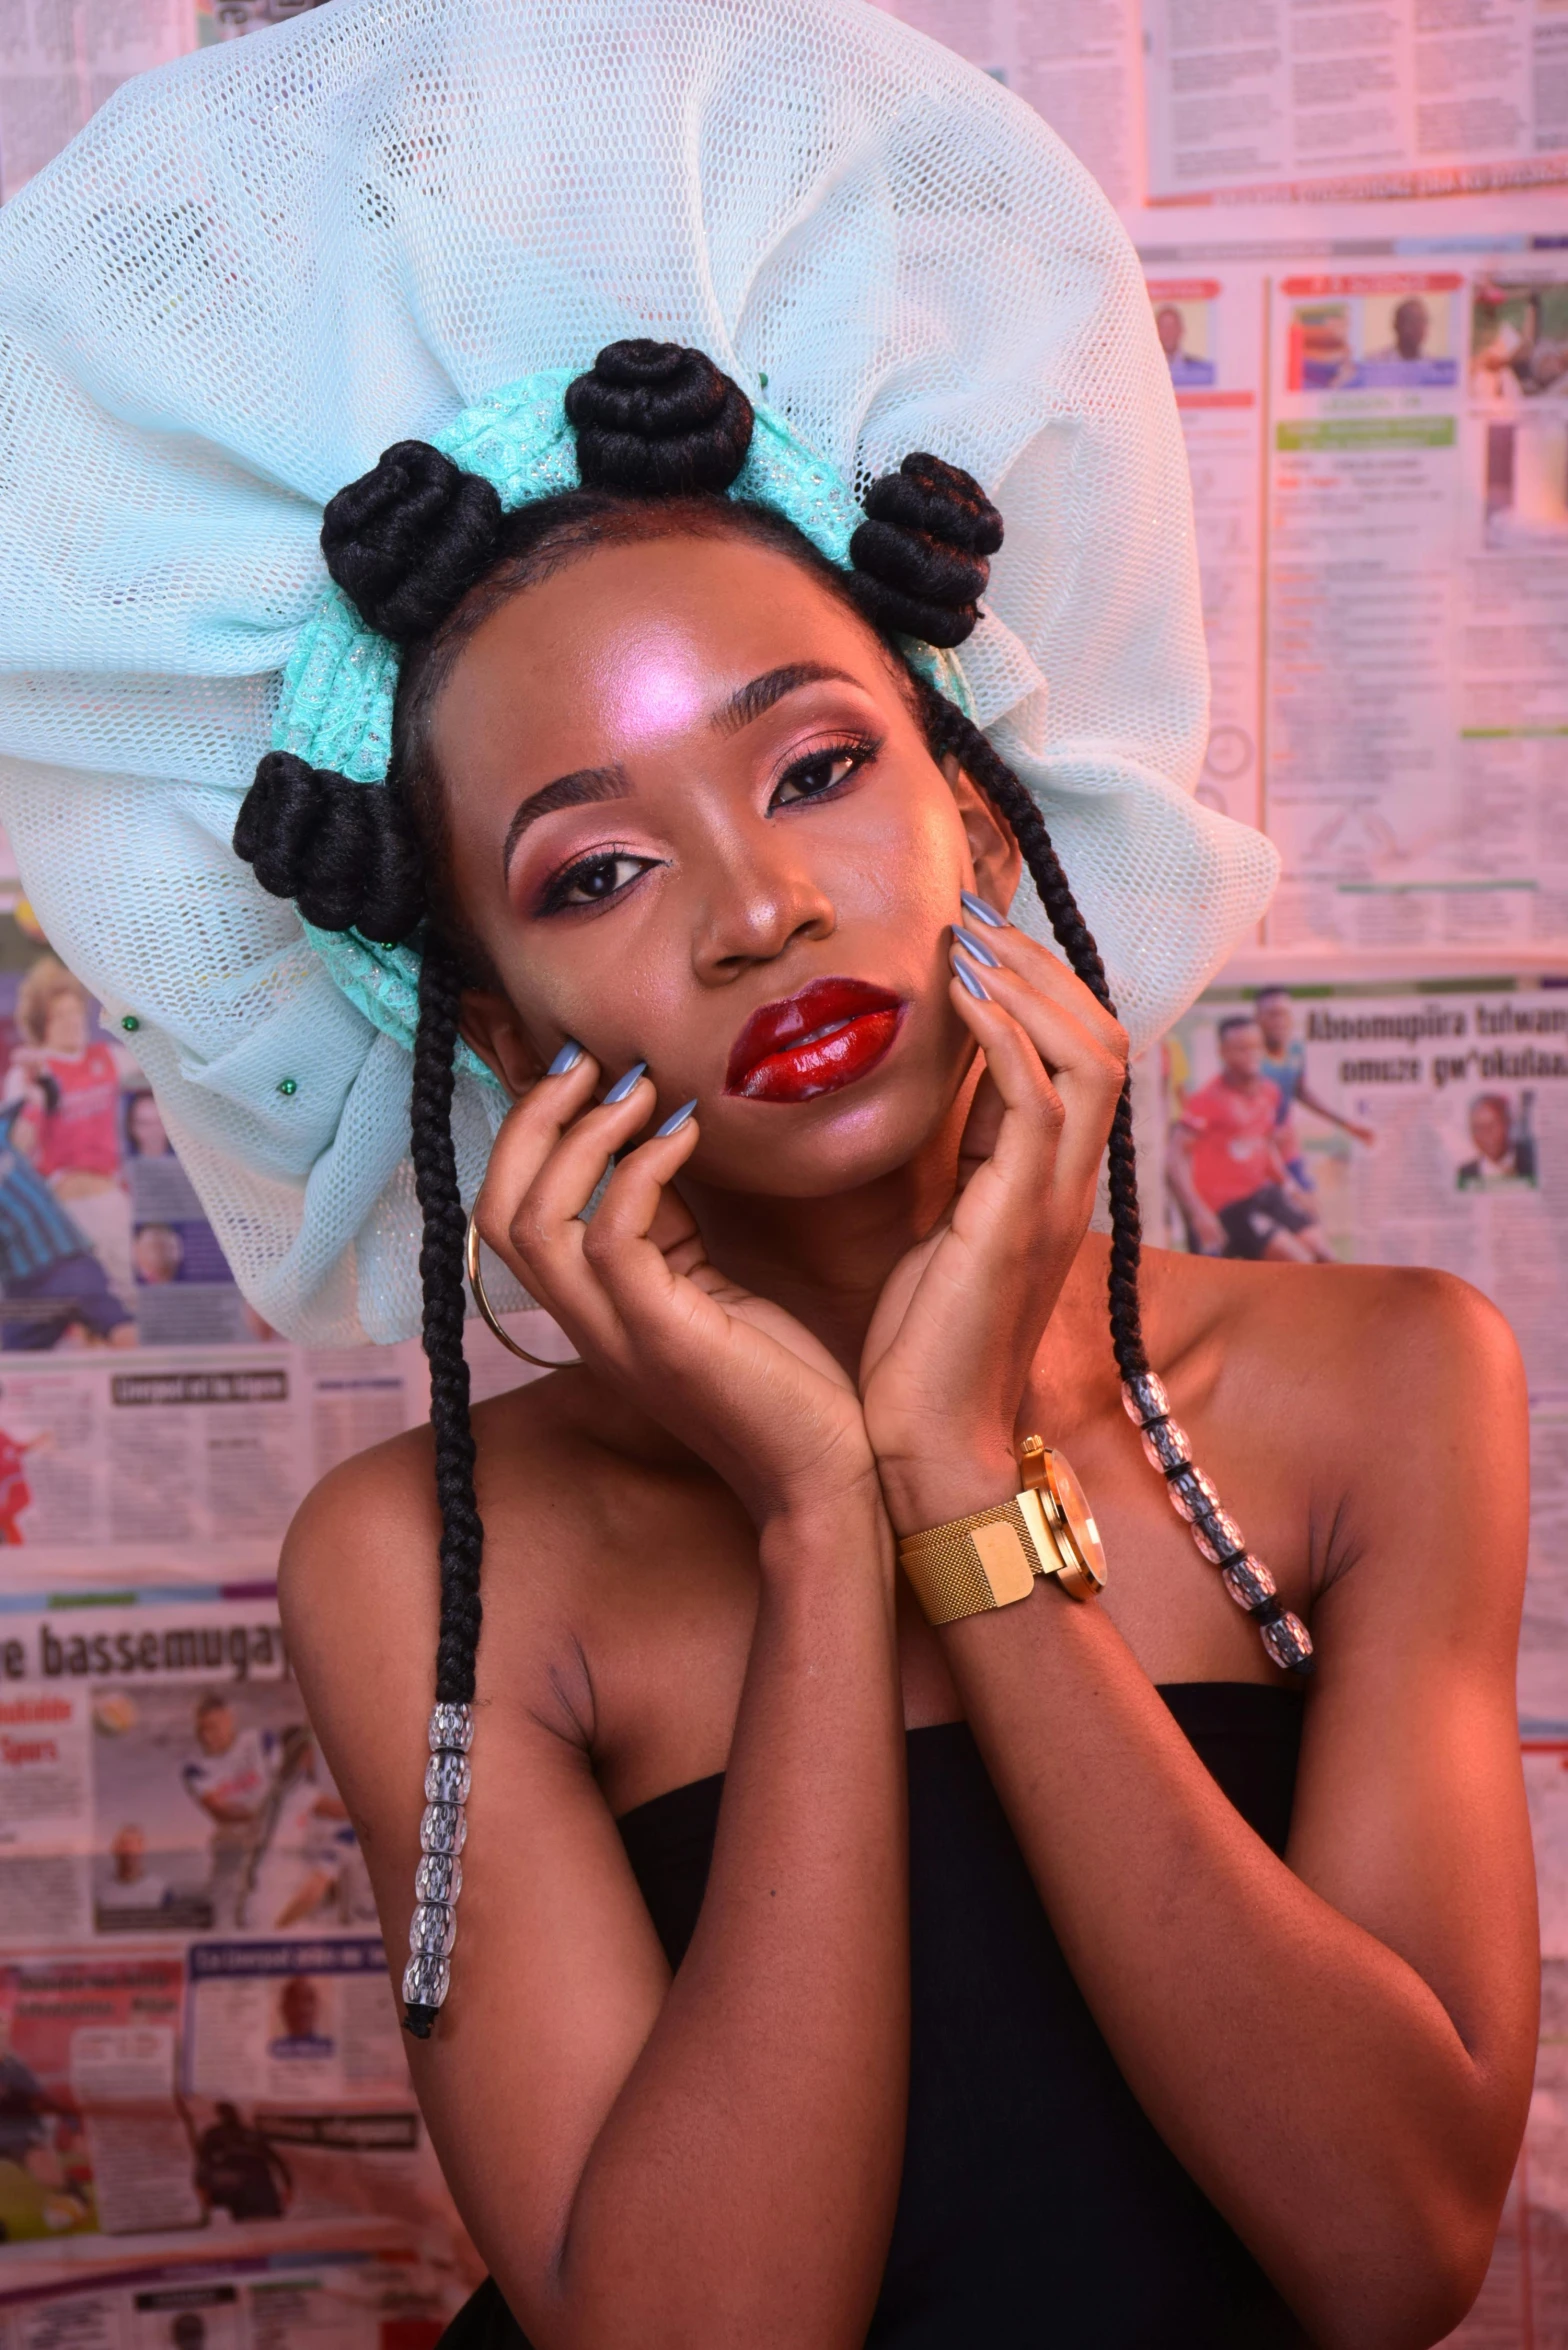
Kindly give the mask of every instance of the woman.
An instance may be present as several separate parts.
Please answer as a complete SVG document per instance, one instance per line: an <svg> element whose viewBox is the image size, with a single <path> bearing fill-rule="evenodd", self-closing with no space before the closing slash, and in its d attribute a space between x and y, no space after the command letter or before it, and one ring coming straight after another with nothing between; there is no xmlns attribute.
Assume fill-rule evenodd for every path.
<svg viewBox="0 0 1568 2350"><path fill-rule="evenodd" d="M1436 1277L1154 1259L1141 1279L1121 1004L1158 963L1148 938L1107 975L1035 804L1027 722L982 731L964 704L1000 640L976 627L1001 518L970 473L925 453L877 467L856 528L816 447L697 349L633 335L472 403L430 443L405 438L328 505L322 543L336 588L301 628L234 844L411 1075L433 1427L337 1471L295 1522L280 1585L292 1653L325 1756L365 1845L389 1950L413 1940L403 1984L420 2103L492 2282L451 2329L453 2344L924 2344L1435 2341L1476 2292L1521 2130L1533 2034L1530 1881L1511 1694L1523 1531L1522 1396L1508 1334L1474 1294ZM1055 775L1146 815L1122 837L1121 893L1188 931L1207 919L1197 863L1150 854L1178 794L1134 772L1141 681L1181 673L1187 569L1155 577L1172 506L1129 558L1081 534L1069 596L1083 673L1053 661L1051 728L1102 673L1127 725L1060 748ZM474 1227L567 1331L582 1362L467 1415L462 1163L485 1084L500 1113ZM269 1166L315 1071L279 1061L264 1023L205 1082L275 1090ZM1020 514L1044 478L1125 518L1145 451L1130 433L1085 489L1016 463ZM356 1228L364 1295L408 1224L392 1179ZM929 318L946 282L975 300L972 238L943 278L928 221L905 205ZM197 1115L122 973L109 998L139 1025L174 1128ZM341 1166L320 1145L300 1233L317 1248ZM1008 919L1025 862L1066 961ZM1248 851L1195 811L1213 899ZM938 72L856 17L861 65ZM1020 230L992 270L1027 344ZM1070 299L1103 368L1120 332L1078 283ZM1161 366L1146 307L1126 344L1139 383ZM1097 1169L1108 1151L1113 1235L1090 1232ZM1177 614L1128 633L1129 596ZM217 1217L229 1181L193 1154ZM976 139L1003 100L969 93Z"/></svg>
<svg viewBox="0 0 1568 2350"><path fill-rule="evenodd" d="M522 510L492 563L406 649L391 767L428 889L421 1052L434 1090L455 1020L516 1101L489 1162L478 1227L581 1348L583 1362L476 1415L486 1614L475 1705L474 1868L442 2044L415 2052L420 2097L460 2205L516 2318L535 2340L929 2341L1066 2339L1299 2339L1425 2343L1454 2323L1478 2285L1521 2124L1531 2045L1528 1871L1510 1700L1523 1486L1517 1365L1492 1310L1443 1277L1159 1262L1143 1293L1151 1357L1324 1653L1291 1806L1298 1700L1212 1585L1140 1455L1103 1310L1109 1251L1087 1226L1124 1084L1125 1037L1091 989L1005 920L1022 862L995 754L866 617L891 592L913 605L986 508L967 477L917 461L923 525L866 596L758 509L643 490L617 447L586 489ZM369 1858L390 1945L402 1940L421 1822L407 1757L429 1700L417 1623L438 1631L427 1563L446 1515L440 1666L473 1647L475 1546L435 1347L437 1438L407 1437L336 1472L295 1522L281 1584L291 1654ZM932 1629L894 1565L898 1541L1008 1501L1029 1431L1071 1454L1116 1570L1097 1605L1046 1588ZM465 567L426 516L452 468L406 447L327 511L328 561L371 618ZM303 902L342 866L332 785L287 753L266 761L236 839L266 880ZM637 343L604 352L567 412L645 426L672 471L662 413L713 372L695 356ZM1122 2278L1092 2248L1108 2194L1140 2238ZM1112 1324L1124 1356L1138 1337L1126 1225ZM495 2298L453 2340L518 2340ZM1491 1460L1454 1471L1474 1419L1497 1432ZM1193 1749L1236 1755L1230 1802ZM1110 2079L1063 1957L1137 2106ZM404 927L384 888L358 927ZM1064 2162L1079 2192L1046 2218Z"/></svg>

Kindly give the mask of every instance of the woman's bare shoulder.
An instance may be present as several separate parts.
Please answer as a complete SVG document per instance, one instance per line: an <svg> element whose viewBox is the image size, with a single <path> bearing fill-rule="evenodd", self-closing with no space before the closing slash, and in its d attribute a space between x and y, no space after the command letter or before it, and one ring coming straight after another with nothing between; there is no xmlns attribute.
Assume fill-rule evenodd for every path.
<svg viewBox="0 0 1568 2350"><path fill-rule="evenodd" d="M1508 1322L1482 1293L1451 1272L1421 1267L1254 1265L1151 1252L1149 1294L1177 1391L1218 1428L1240 1432L1254 1455L1271 1457L1299 1489L1315 1528L1315 1580L1330 1581L1362 1555L1390 1558L1410 1547L1404 1536L1427 1519L1439 1495L1452 1520L1456 1479L1464 1485L1468 1507L1483 1498L1497 1529L1523 1516L1528 1398L1519 1350ZM1428 1545L1423 1572L1435 1571L1439 1550ZM1511 1549L1523 1550L1519 1542L1491 1546L1494 1562ZM1455 1554L1455 1573L1468 1580L1472 1567Z"/></svg>
<svg viewBox="0 0 1568 2350"><path fill-rule="evenodd" d="M440 1527L432 1431L425 1425L355 1456L325 1475L301 1505L285 1539L279 1567L279 1605L289 1657L328 1761L363 1838L373 1838L386 1805L401 1801L409 1751L421 1751L438 1636ZM553 1665L562 1642L559 1599L571 1562L571 1545L533 1536L533 1526L559 1528L563 1481L570 1475L571 1447L548 1381L476 1406L477 1490L485 1526L486 1655L503 1659L497 1680L507 1693L506 1715L537 1713L574 1747L582 1742L571 1684Z"/></svg>
<svg viewBox="0 0 1568 2350"><path fill-rule="evenodd" d="M1507 1321L1482 1293L1457 1275L1432 1267L1245 1263L1153 1249L1145 1254L1145 1288L1171 1360L1206 1361L1212 1374L1286 1385L1299 1397L1302 1379L1332 1373L1334 1394L1344 1397L1393 1374L1431 1379L1503 1371L1517 1362L1517 1348Z"/></svg>
<svg viewBox="0 0 1568 2350"><path fill-rule="evenodd" d="M301 1504L285 1538L279 1568L280 1607L291 1644L368 1612L396 1614L405 1626L428 1614L433 1639L440 1518L436 1495L434 1438L425 1424L351 1457L323 1476ZM476 1479L482 1513L506 1524L510 1541L526 1540L526 1527L548 1504L576 1444L550 1380L543 1380L476 1405L472 1417L477 1456ZM516 1508L519 1501L534 1502L539 1510Z"/></svg>

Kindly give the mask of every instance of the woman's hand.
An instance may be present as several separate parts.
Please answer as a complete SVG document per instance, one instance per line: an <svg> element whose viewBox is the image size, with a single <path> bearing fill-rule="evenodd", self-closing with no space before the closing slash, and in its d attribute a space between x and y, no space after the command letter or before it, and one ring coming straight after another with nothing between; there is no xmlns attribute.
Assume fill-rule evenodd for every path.
<svg viewBox="0 0 1568 2350"><path fill-rule="evenodd" d="M614 1171L590 1223L579 1220L610 1160L649 1119L655 1088L642 1076L621 1102L592 1104L598 1066L586 1052L567 1073L543 1077L510 1113L497 1138L475 1213L480 1235L563 1327L587 1363L697 1451L725 1479L760 1526L777 1517L876 1496L876 1471L854 1385L824 1347L783 1309L744 1290L708 1262L695 1223L670 1182L698 1139L695 1117L629 1151Z"/></svg>
<svg viewBox="0 0 1568 2350"><path fill-rule="evenodd" d="M1016 1490L1015 1423L1036 1351L1093 1210L1098 1172L1126 1072L1127 1038L1116 1021L1054 955L1013 926L985 932L998 967L965 966L987 991L984 1000L953 979L952 1000L986 1057L962 1141L955 1198L934 1231L899 1263L886 1283L867 1335L860 1369L865 1422L896 1531L909 1533L1009 1497Z"/></svg>

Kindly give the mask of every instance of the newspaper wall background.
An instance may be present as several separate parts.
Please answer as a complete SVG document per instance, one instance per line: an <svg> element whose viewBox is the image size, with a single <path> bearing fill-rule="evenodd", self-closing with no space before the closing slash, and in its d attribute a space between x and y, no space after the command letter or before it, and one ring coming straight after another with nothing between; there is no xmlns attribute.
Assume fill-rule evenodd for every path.
<svg viewBox="0 0 1568 2350"><path fill-rule="evenodd" d="M1294 1104L1276 1147L1302 1253L1450 1267L1481 1285L1515 1321L1530 1369L1536 1495L1520 1718L1540 1866L1547 1985L1538 2091L1491 2278L1457 2340L1469 2350L1568 2350L1568 1360L1563 1333L1568 1182L1568 771L1568 7L1546 0L880 0L1036 106L1118 203L1143 260L1191 459L1215 700L1202 795L1277 840L1286 877L1261 937L1151 1061L1138 1115L1147 1194L1187 1102L1223 1076L1217 1025L1266 1003L1274 1041L1230 1030L1229 1056L1271 1062ZM333 1463L423 1419L427 1387L416 1347L311 1355L269 1332L240 1299L154 1111L134 1051L52 961L0 849L0 2350L430 2350L474 2271L410 2096L361 1859L306 1725L278 1636L273 1586L279 1536L302 1493ZM0 199L16 193L129 74L298 14L312 0L0 0ZM1171 1246L1255 1239L1245 1193L1194 1219L1192 1148L1177 1141L1177 1186L1153 1212ZM487 1339L472 1348L481 1394L517 1369Z"/></svg>
<svg viewBox="0 0 1568 2350"><path fill-rule="evenodd" d="M1302 979L1279 961L1213 990L1165 1039L1158 1074L1169 1137L1163 1243L1237 1258L1439 1266L1476 1284L1509 1317L1524 1353L1531 1407L1532 1542L1519 1680L1522 1745L1541 1884L1545 1973L1540 2061L1527 2141L1489 2286L1458 2339L1475 2350L1568 2342L1568 955L1554 985L1514 973L1461 982L1449 977ZM1214 1117L1217 1087L1230 1118Z"/></svg>

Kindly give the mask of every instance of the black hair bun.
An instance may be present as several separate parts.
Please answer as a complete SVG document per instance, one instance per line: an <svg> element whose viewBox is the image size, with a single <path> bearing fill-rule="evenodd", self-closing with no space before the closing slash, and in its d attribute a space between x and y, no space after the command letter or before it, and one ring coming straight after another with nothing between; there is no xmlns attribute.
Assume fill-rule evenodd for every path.
<svg viewBox="0 0 1568 2350"><path fill-rule="evenodd" d="M317 770L289 752L270 752L261 759L234 828L235 854L252 865L258 881L269 893L293 901L307 921L326 931L358 930L367 939L396 943L414 930L426 910L422 860L389 790L383 785L355 783L331 771Z"/></svg>
<svg viewBox="0 0 1568 2350"><path fill-rule="evenodd" d="M502 520L500 497L489 481L461 469L427 442L408 440L388 447L373 470L337 493L325 508L320 540L330 574L370 626L400 645L430 634L495 560Z"/></svg>
<svg viewBox="0 0 1568 2350"><path fill-rule="evenodd" d="M875 480L863 499L867 519L855 530L850 547L858 602L876 625L942 648L956 647L970 636L979 618L978 600L989 582L989 557L1002 546L1002 517L972 476L928 452L906 455L898 472Z"/></svg>
<svg viewBox="0 0 1568 2350"><path fill-rule="evenodd" d="M638 338L614 343L600 351L591 371L572 381L565 394L566 413L576 432L579 469L585 486L646 496L725 492L742 469L750 446L755 413L746 394L701 351Z"/></svg>

